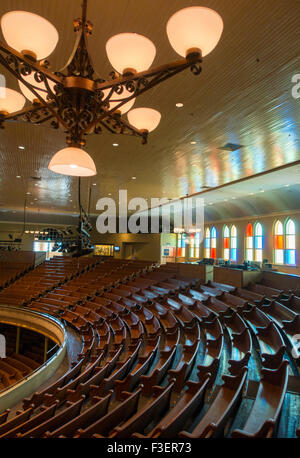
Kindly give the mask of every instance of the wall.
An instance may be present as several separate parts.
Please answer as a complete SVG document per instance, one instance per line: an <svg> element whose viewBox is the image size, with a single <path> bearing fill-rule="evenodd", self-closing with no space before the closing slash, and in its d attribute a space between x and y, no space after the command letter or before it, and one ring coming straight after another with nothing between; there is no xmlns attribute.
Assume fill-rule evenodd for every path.
<svg viewBox="0 0 300 458"><path fill-rule="evenodd" d="M94 230L91 237L93 244L113 244L120 247L120 253L115 252L115 257L124 259L135 258L139 260L152 260L160 263L160 234L100 234Z"/></svg>
<svg viewBox="0 0 300 458"><path fill-rule="evenodd" d="M237 263L242 263L245 258L245 236L247 224L249 223L254 224L257 220L262 224L264 233L263 254L263 259L268 259L273 266L273 268L279 271L292 274L300 275L300 260L299 256L300 250L300 212L294 213L287 213L262 216L258 218L243 218L236 220L230 220L218 221L209 224L209 227L215 226L217 231L217 258L223 258L223 228L224 224L229 224L227 225L236 224L238 240L237 241L237 252L238 256ZM273 262L273 226L276 220L279 219L284 223L288 217L292 218L295 223L296 227L296 266L275 265ZM203 243L200 250L200 258L204 255Z"/></svg>

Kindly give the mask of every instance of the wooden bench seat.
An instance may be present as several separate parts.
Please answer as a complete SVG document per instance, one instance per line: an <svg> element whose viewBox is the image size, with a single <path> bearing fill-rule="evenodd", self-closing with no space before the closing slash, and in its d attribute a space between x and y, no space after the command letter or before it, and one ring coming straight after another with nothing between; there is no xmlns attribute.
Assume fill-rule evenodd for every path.
<svg viewBox="0 0 300 458"><path fill-rule="evenodd" d="M0 424L0 436L15 428L16 427L25 422L30 418L34 410L34 406L30 406L22 411L18 410L15 416L8 420Z"/></svg>
<svg viewBox="0 0 300 458"><path fill-rule="evenodd" d="M267 298L272 300L275 299L279 299L284 295L284 291L274 288L268 287L268 286L257 283L249 285L247 289L249 289L249 290L267 297Z"/></svg>
<svg viewBox="0 0 300 458"><path fill-rule="evenodd" d="M151 423L158 420L161 415L169 408L170 398L174 384L175 383L171 380L167 387L155 386L152 387L151 397L148 402L124 423L120 426L117 426L113 428L108 437L118 439L131 437L134 433L141 432ZM93 437L99 437L98 435ZM144 392L142 392L143 396Z"/></svg>
<svg viewBox="0 0 300 458"><path fill-rule="evenodd" d="M45 393L43 400L43 405L48 406L52 405L54 403L58 402L59 405L65 402L68 390L72 390L76 388L79 384L84 382L89 379L99 365L103 357L103 352L101 354L93 359L91 358L88 364L82 372L66 384L60 387L58 387L51 393ZM120 347L120 351L122 350Z"/></svg>
<svg viewBox="0 0 300 458"><path fill-rule="evenodd" d="M45 432L54 430L63 425L69 421L73 418L78 416L80 413L84 399L84 395L80 399L73 403L68 401L66 403L63 410L42 422L43 423L38 424L33 428L23 433L17 433L16 438L34 438L41 437Z"/></svg>
<svg viewBox="0 0 300 458"><path fill-rule="evenodd" d="M159 422L146 436L139 433L134 433L131 437L140 438L175 438L189 420L192 418L196 411L200 412L203 406L205 393L209 380L209 374L201 382L187 381L186 384L188 388L180 399Z"/></svg>
<svg viewBox="0 0 300 458"><path fill-rule="evenodd" d="M190 327L191 327L195 324L196 318L194 314L186 307L185 307L183 303L181 303L177 300L175 300L167 297L163 303L163 305L170 309L170 310L176 317L180 324L183 328Z"/></svg>
<svg viewBox="0 0 300 458"><path fill-rule="evenodd" d="M81 428L77 430L73 437L76 438L87 438L91 437L95 434L99 434L105 437L107 437L110 432L114 427L122 422L124 422L133 415L134 415L137 410L140 396L142 391L142 387L139 387L134 393L124 392L123 391L122 396L121 403L105 415L87 427L83 429Z"/></svg>
<svg viewBox="0 0 300 458"><path fill-rule="evenodd" d="M165 343L164 349L159 350L159 357L157 362L155 366L152 370L149 375L141 375L140 380L143 385L144 385L143 392L146 396L151 394L151 389L154 385L158 385L163 379L169 370L175 356L178 346L179 338L180 334L178 329L175 332L166 334Z"/></svg>
<svg viewBox="0 0 300 458"><path fill-rule="evenodd" d="M266 302L266 296L258 293L241 288L236 288L235 292L233 293L240 297L248 301L253 304L257 305L261 305Z"/></svg>
<svg viewBox="0 0 300 458"><path fill-rule="evenodd" d="M249 330L246 324L240 315L235 313L230 317L224 317L224 323L228 332L230 340L230 346L231 354L230 358L228 362L230 366L229 370L231 374L235 374L239 373L242 368L247 365L251 356L253 347L252 338Z"/></svg>
<svg viewBox="0 0 300 458"><path fill-rule="evenodd" d="M170 332L177 328L178 327L178 323L172 312L162 305L157 302L153 302L155 303L149 304L148 303L147 307L157 317L162 325L165 332Z"/></svg>
<svg viewBox="0 0 300 458"><path fill-rule="evenodd" d="M1 425L6 422L10 411L10 409L6 409L5 411L0 414L0 425Z"/></svg>
<svg viewBox="0 0 300 458"><path fill-rule="evenodd" d="M140 377L148 371L158 351L160 340L160 335L156 339L148 339L144 350L143 354L138 357L137 363L128 375L122 380L114 380L114 390L117 401L121 399L121 393L124 391L131 391L137 386L140 381Z"/></svg>
<svg viewBox="0 0 300 458"><path fill-rule="evenodd" d="M52 417L55 413L58 403L55 403L49 407L43 407L41 412L33 416L29 419L24 421L20 424L20 423L13 428L8 430L4 433L0 430L0 438L16 438L18 433L24 433L29 430L39 425L43 422Z"/></svg>
<svg viewBox="0 0 300 458"><path fill-rule="evenodd" d="M223 292L221 296L217 298L226 304L235 311L240 312L243 310L247 310L249 308L249 304L248 300L232 294L234 292Z"/></svg>
<svg viewBox="0 0 300 458"><path fill-rule="evenodd" d="M225 303L221 300L213 296L209 296L205 301L202 301L202 305L203 304L220 317L224 315L230 315L231 311L230 307Z"/></svg>
<svg viewBox="0 0 300 458"><path fill-rule="evenodd" d="M238 438L242 437L247 438L270 438L275 431L280 415L287 388L288 380L288 361L284 360L278 368L274 370L270 369L262 369L261 373L262 375L257 394L249 416L243 428L244 429L237 429L232 432L232 438Z"/></svg>
<svg viewBox="0 0 300 458"><path fill-rule="evenodd" d="M97 386L98 385L91 385L90 390L90 398L99 397L103 397L109 390L113 388L115 381L124 379L127 375L132 367L136 361L141 345L141 341L136 345L130 345L126 353L124 361L118 361L116 364L116 369L107 377L103 379L101 383Z"/></svg>
<svg viewBox="0 0 300 458"><path fill-rule="evenodd" d="M174 369L170 369L168 373L171 378L175 380L174 387L174 392L181 392L184 386L185 381L191 372L193 368L194 363L198 353L200 344L200 326L196 323L193 328L187 328L184 335L185 341L183 345L183 349L181 357L177 365Z"/></svg>
<svg viewBox="0 0 300 458"><path fill-rule="evenodd" d="M197 317L198 321L202 322L205 321L213 321L217 314L210 309L208 307L198 300L192 297L181 294L179 294L178 297L193 314Z"/></svg>
<svg viewBox="0 0 300 458"><path fill-rule="evenodd" d="M216 375L219 365L224 345L224 341L223 330L220 321L216 317L213 322L207 322L203 323L205 334L206 343L204 356L201 364L197 366L198 370L198 376L199 380L203 379L208 372L211 376L209 384L212 385Z"/></svg>
<svg viewBox="0 0 300 458"><path fill-rule="evenodd" d="M222 283L216 282L209 280L206 285L207 286L212 288L216 288L217 290L221 290L221 291L230 293L235 291L236 287L229 285L224 284Z"/></svg>
<svg viewBox="0 0 300 458"><path fill-rule="evenodd" d="M51 438L57 438L61 436L71 438L74 434L79 428L84 429L98 420L106 414L108 409L111 397L113 392L111 391L103 398L99 398L95 404L90 407L80 414L76 416L67 422L64 422L64 424L58 428L54 430L45 432L44 437Z"/></svg>
<svg viewBox="0 0 300 458"><path fill-rule="evenodd" d="M192 439L193 438L206 438L217 437L221 435L224 436L224 431L228 422L237 409L241 401L242 393L247 377L247 368L244 368L239 375L231 376L233 375L223 375L222 379L224 382L220 388L216 397L211 404L209 408L200 421L196 426L191 433L185 431L179 432L179 437Z"/></svg>

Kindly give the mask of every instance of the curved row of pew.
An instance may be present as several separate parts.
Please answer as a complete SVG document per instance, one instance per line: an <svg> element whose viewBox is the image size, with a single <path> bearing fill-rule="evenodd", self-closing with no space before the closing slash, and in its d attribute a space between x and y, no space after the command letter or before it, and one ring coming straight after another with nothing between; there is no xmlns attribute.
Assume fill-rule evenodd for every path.
<svg viewBox="0 0 300 458"><path fill-rule="evenodd" d="M71 437L75 438L184 437L188 438L211 437L275 437L286 395L290 373L298 376L299 353L294 343L294 335L299 333L299 298L289 293L260 285L252 285L246 289L210 282L204 286L196 279L179 277L165 266L158 267L147 262L119 261L113 259L102 262L91 262L88 268L27 303L30 308L56 316L77 332L81 339L82 347L77 359L65 374L46 388L24 400L22 408L15 417L9 418L6 412L0 413L0 437ZM245 417L240 414L241 403L247 398L248 386L252 379L253 366L256 371L257 387L251 409ZM239 426L232 430L231 425L240 417Z"/></svg>

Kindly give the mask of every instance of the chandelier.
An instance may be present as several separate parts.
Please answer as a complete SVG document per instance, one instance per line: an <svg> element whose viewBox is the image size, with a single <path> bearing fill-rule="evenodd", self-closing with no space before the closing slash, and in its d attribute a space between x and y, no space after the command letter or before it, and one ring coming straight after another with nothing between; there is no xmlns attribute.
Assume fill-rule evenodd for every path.
<svg viewBox="0 0 300 458"><path fill-rule="evenodd" d="M147 37L134 33L121 33L110 38L106 44L106 53L113 70L107 79L100 78L95 71L88 50L88 36L92 33L93 25L87 18L87 0L83 0L81 17L74 20L75 46L67 64L61 71L52 72L46 59L55 49L59 38L57 30L48 20L33 13L22 11L11 11L3 15L1 19L2 32L7 44L0 43L0 63L17 79L22 94L9 88L0 88L2 92L0 99L0 126L4 127L6 121L23 121L37 125L47 123L54 129L62 128L66 134L67 147L57 152L50 161L48 168L57 173L74 176L90 176L96 174L96 168L93 160L83 148L86 143L85 137L90 134L100 134L104 129L113 134L131 135L141 138L143 145L147 142L148 133L154 130L159 124L162 115L156 110L147 107L133 108L136 97L178 73L189 68L195 76L200 74L202 59L216 47L223 30L223 21L219 14L212 9L195 6L182 9L171 16L166 26L167 36L172 47L183 59L150 69L156 54L156 47ZM27 98L31 105L24 106Z"/></svg>

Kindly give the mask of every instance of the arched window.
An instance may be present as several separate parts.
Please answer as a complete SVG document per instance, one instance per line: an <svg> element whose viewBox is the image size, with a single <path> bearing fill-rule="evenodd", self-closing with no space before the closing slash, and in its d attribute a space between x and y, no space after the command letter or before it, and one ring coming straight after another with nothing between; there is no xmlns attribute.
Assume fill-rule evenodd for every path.
<svg viewBox="0 0 300 458"><path fill-rule="evenodd" d="M210 240L210 228L207 228L205 232L205 258L210 258L211 238Z"/></svg>
<svg viewBox="0 0 300 458"><path fill-rule="evenodd" d="M274 260L275 264L284 264L284 234L283 225L281 221L277 220L274 226Z"/></svg>
<svg viewBox="0 0 300 458"><path fill-rule="evenodd" d="M253 228L252 224L249 223L247 226L246 231L246 260L249 261L253 261Z"/></svg>
<svg viewBox="0 0 300 458"><path fill-rule="evenodd" d="M217 236L217 232L215 227L212 227L211 232L211 250L210 257L216 259L216 250Z"/></svg>
<svg viewBox="0 0 300 458"><path fill-rule="evenodd" d="M190 243L190 257L193 258L194 258L194 254L195 240L195 234L191 234L189 235Z"/></svg>
<svg viewBox="0 0 300 458"><path fill-rule="evenodd" d="M289 265L295 265L296 263L296 229L294 221L292 219L288 219L285 226L285 263Z"/></svg>
<svg viewBox="0 0 300 458"><path fill-rule="evenodd" d="M184 233L182 234L181 243L181 256L184 257L185 257L186 249L186 234Z"/></svg>
<svg viewBox="0 0 300 458"><path fill-rule="evenodd" d="M197 232L195 235L195 257L198 258L199 258L200 254L200 232Z"/></svg>
<svg viewBox="0 0 300 458"><path fill-rule="evenodd" d="M237 261L237 231L236 226L233 225L231 228L230 237L230 246L231 252L230 259L233 261Z"/></svg>
<svg viewBox="0 0 300 458"><path fill-rule="evenodd" d="M263 260L263 229L261 224L260 223L256 223L255 225L254 234L254 245L255 261L262 262Z"/></svg>
<svg viewBox="0 0 300 458"><path fill-rule="evenodd" d="M229 260L229 256L230 252L229 253L230 239L230 233L229 228L226 224L223 229L223 254L224 260Z"/></svg>

